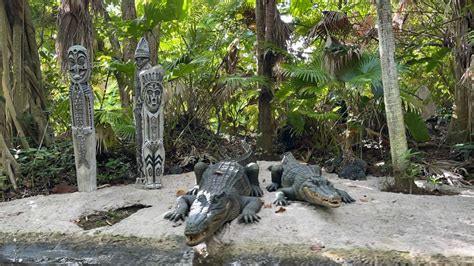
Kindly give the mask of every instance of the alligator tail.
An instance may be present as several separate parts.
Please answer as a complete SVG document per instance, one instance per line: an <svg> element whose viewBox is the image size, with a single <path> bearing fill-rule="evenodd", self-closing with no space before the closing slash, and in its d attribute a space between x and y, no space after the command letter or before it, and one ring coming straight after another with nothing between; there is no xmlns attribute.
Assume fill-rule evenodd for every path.
<svg viewBox="0 0 474 266"><path fill-rule="evenodd" d="M237 161L240 165L245 166L250 163L254 162L256 163L257 162L256 157L253 150L249 144L244 140L242 140L241 143L242 146L245 152L245 153L236 159L235 161Z"/></svg>

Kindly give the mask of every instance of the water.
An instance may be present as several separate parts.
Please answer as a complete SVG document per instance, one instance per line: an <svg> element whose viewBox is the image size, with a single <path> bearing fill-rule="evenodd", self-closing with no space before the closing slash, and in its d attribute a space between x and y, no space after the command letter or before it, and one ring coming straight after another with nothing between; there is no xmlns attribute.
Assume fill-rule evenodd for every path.
<svg viewBox="0 0 474 266"><path fill-rule="evenodd" d="M178 247L173 250L159 250L150 248L138 247L125 247L118 245L77 244L60 242L56 244L48 243L0 243L0 265L23 265L38 264L89 265L93 264L126 265L230 265L234 266L247 265L317 265L321 263L325 265L339 265L332 261L314 261L302 259L282 259L271 255L273 254L263 254L256 256L223 257L209 256L205 258L201 256L194 250L186 246Z"/></svg>

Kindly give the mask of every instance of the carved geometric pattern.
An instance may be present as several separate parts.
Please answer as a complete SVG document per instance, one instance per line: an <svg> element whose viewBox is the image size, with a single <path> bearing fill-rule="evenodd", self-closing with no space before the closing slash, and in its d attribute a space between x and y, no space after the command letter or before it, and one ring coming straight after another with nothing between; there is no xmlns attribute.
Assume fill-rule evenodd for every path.
<svg viewBox="0 0 474 266"><path fill-rule="evenodd" d="M76 145L79 158L77 167L85 166L86 168L90 168L90 164L87 157L87 149L94 149L95 152L95 147L87 147L87 138L94 130L93 107L93 96L88 82L90 77L90 66L87 51L84 47L76 45L68 49L68 69L71 77L70 96L72 123L72 133L76 142Z"/></svg>
<svg viewBox="0 0 474 266"><path fill-rule="evenodd" d="M163 69L160 65L143 71L139 75L140 80L142 100L143 100L142 113L142 138L143 143L142 154L144 179L146 187L161 187L161 182L160 178L163 173L164 158L165 154L163 143L163 117L162 102L163 88L162 84L163 74Z"/></svg>

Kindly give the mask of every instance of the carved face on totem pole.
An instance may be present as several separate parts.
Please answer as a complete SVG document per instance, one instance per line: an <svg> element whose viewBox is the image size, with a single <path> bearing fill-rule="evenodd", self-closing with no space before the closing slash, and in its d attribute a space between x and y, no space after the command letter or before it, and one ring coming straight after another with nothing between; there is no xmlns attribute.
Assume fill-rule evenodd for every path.
<svg viewBox="0 0 474 266"><path fill-rule="evenodd" d="M139 42L135 51L135 62L138 69L141 70L146 65L150 62L150 52L147 40L145 38L141 38Z"/></svg>
<svg viewBox="0 0 474 266"><path fill-rule="evenodd" d="M90 75L90 64L87 51L83 46L79 45L74 45L68 49L68 68L71 79L72 82L79 83L83 83L89 81Z"/></svg>
<svg viewBox="0 0 474 266"><path fill-rule="evenodd" d="M141 72L140 77L142 84L142 95L144 103L147 109L152 113L156 113L159 109L161 105L163 90L162 82L163 78L163 68L160 66L156 66L152 68Z"/></svg>
<svg viewBox="0 0 474 266"><path fill-rule="evenodd" d="M160 107L161 103L162 93L163 89L160 83L156 82L150 82L144 89L144 93L143 95L144 101L147 106L152 113L154 113L158 111Z"/></svg>
<svg viewBox="0 0 474 266"><path fill-rule="evenodd" d="M150 59L151 58L145 57L136 57L135 60L136 65L138 69L142 69L143 67L149 63Z"/></svg>

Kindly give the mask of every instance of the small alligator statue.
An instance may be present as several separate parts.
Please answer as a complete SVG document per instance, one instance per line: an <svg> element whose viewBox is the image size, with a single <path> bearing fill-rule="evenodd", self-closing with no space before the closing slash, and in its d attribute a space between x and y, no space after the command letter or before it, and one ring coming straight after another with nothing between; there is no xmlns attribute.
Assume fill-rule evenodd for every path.
<svg viewBox="0 0 474 266"><path fill-rule="evenodd" d="M275 165L270 167L272 179L272 183L265 188L269 191L276 191L276 199L273 204L280 205L288 205L287 199L305 201L314 205L320 205L332 208L340 207L341 202L350 203L355 201L347 192L334 188L333 184L321 175L321 170L320 166L300 164L290 152L284 154L281 164Z"/></svg>
<svg viewBox="0 0 474 266"><path fill-rule="evenodd" d="M196 186L186 195L180 196L177 200L177 204L174 210L166 214L164 218L174 221L184 220L187 215L184 234L186 238L186 244L190 246L195 246L207 240L226 223L231 221L241 215L239 222L250 223L257 222L260 218L257 214L264 203L260 198L263 194L258 181L259 168L249 146L243 145L246 152L243 156L236 160L223 160L211 165L200 162L195 165L194 170L196 177Z"/></svg>

